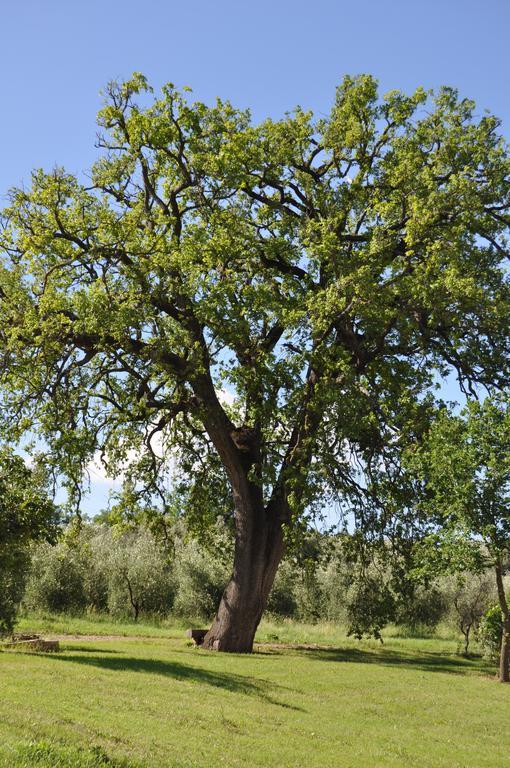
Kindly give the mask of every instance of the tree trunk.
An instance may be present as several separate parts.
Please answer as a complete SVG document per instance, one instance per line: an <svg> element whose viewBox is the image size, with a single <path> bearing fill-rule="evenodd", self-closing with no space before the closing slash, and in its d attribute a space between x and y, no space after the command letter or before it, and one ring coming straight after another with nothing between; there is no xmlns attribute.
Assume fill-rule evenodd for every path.
<svg viewBox="0 0 510 768"><path fill-rule="evenodd" d="M134 597L131 582L126 572L125 576L129 594L130 601L133 611L134 622L138 622L139 612L139 605L138 601L134 599Z"/></svg>
<svg viewBox="0 0 510 768"><path fill-rule="evenodd" d="M280 523L264 507L261 503L241 503L238 498L236 505L236 528L235 551L233 572L224 592L214 621L204 640L203 647L210 650L244 653L250 653L253 649L254 636L266 606L269 594L284 551L283 531Z"/></svg>
<svg viewBox="0 0 510 768"><path fill-rule="evenodd" d="M510 617L502 622L503 624L501 646L500 655L499 678L500 682L510 682Z"/></svg>
<svg viewBox="0 0 510 768"><path fill-rule="evenodd" d="M284 479L285 472L299 459L302 466L309 466L310 447L305 455L296 449L303 429L295 427L280 473L280 480L275 484L269 503L264 504L261 474L261 425L235 427L219 403L210 374L198 374L193 383L194 392L202 411L202 420L228 475L233 492L235 529L235 548L233 572L222 596L215 619L203 642L205 649L244 653L252 652L255 633L264 611L277 569L284 552L283 523L290 518ZM300 421L305 421L307 412L304 408Z"/></svg>
<svg viewBox="0 0 510 768"><path fill-rule="evenodd" d="M470 632L472 624L471 623L464 625L461 621L461 627L460 627L465 639L464 642L464 655L466 658L469 654L468 652L469 650L469 646Z"/></svg>
<svg viewBox="0 0 510 768"><path fill-rule="evenodd" d="M502 634L500 652L499 677L499 682L510 682L510 612L506 598L503 580L503 572L499 560L496 566L496 578L499 602L503 618L502 627Z"/></svg>

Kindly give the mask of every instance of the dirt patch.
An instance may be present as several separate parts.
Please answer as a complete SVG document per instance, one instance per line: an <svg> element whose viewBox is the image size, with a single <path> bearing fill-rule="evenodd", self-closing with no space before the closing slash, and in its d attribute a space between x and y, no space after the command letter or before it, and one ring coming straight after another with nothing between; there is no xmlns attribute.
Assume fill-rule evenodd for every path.
<svg viewBox="0 0 510 768"><path fill-rule="evenodd" d="M52 641L78 641L91 642L131 640L135 641L148 640L178 640L181 638L158 636L124 635L114 634L55 634L45 633L45 639ZM320 650L327 650L331 649L332 645L322 644L288 643L282 642L258 642L254 644L254 650L301 650L305 651ZM184 636L182 641L187 641Z"/></svg>
<svg viewBox="0 0 510 768"><path fill-rule="evenodd" d="M103 635L68 634L49 634L45 636L50 640L61 641L105 641L128 640L149 640L160 639L164 640L169 638L150 636L122 635L107 634Z"/></svg>

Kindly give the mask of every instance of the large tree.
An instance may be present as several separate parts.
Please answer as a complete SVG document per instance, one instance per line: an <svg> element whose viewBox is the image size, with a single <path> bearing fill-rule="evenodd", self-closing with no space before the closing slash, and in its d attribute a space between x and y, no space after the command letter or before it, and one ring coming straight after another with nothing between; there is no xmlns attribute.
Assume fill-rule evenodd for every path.
<svg viewBox="0 0 510 768"><path fill-rule="evenodd" d="M71 489L96 451L100 452L112 472L127 463L131 494L166 492L160 480L169 457L187 483L187 501L199 516L220 508L233 520L235 547L233 572L204 645L209 648L248 652L287 542L319 504L362 494L367 483L359 474L379 471L388 449L421 419L438 377L454 369L463 387L501 384L508 372L509 288L503 268L510 209L510 160L495 117L475 117L473 104L446 87L434 97L421 90L410 96L394 91L380 99L371 76L344 79L329 116L317 119L300 109L282 119L253 124L249 114L220 101L211 107L193 101L169 84L156 99L141 74L124 83L109 85L100 115L99 157L85 183L61 169L33 174L31 188L13 190L3 220L0 308L4 429L17 438L24 428L39 432Z"/></svg>

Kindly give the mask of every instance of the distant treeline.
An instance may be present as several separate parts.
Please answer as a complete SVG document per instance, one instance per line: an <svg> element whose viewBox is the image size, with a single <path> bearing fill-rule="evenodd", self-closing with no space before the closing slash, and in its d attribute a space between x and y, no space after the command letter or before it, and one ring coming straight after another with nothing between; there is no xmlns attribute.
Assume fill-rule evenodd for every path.
<svg viewBox="0 0 510 768"><path fill-rule="evenodd" d="M70 526L56 545L44 543L34 545L23 604L28 611L107 614L115 618L167 617L174 616L206 621L212 618L230 573L229 537L220 525L205 545L188 534L180 522L175 524L161 538L145 527L126 530L95 522ZM345 536L312 535L301 550L306 553L298 558L290 556L282 563L270 596L267 612L277 619L288 618L309 622L329 621L343 625L355 636L376 635L389 622L411 629L433 630L439 622L447 622L468 636L495 599L492 574L444 577L426 585L414 583L403 575L396 576L386 564L376 560L361 569L345 554Z"/></svg>

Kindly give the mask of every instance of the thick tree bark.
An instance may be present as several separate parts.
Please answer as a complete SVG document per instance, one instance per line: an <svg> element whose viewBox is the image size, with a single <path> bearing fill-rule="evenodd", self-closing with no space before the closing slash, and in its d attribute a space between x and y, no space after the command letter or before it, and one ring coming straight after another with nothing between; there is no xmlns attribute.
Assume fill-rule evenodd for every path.
<svg viewBox="0 0 510 768"><path fill-rule="evenodd" d="M238 501L236 511L236 534L234 564L232 576L223 594L214 622L204 639L203 647L207 649L243 653L252 652L255 634L265 608L278 566L284 553L283 529L280 522L276 521L261 504L243 504Z"/></svg>
<svg viewBox="0 0 510 768"><path fill-rule="evenodd" d="M202 411L202 421L221 459L229 478L233 493L235 526L235 548L233 574L224 592L214 621L204 640L203 647L212 650L246 653L252 652L255 633L264 611L277 570L284 553L283 527L289 516L286 486L286 476L291 468L295 471L296 465L307 466L310 458L311 442L304 451L300 446L310 427L311 420L307 409L316 381L315 372L309 371L305 402L298 416L280 472L280 476L274 487L269 503L265 505L260 480L261 452L261 426L235 427L219 403L210 375L198 374L194 381L194 392Z"/></svg>
<svg viewBox="0 0 510 768"><path fill-rule="evenodd" d="M499 677L499 682L510 682L510 612L506 598L503 580L503 571L499 561L496 565L496 578L499 602L502 613L503 622L502 623L502 634L500 652Z"/></svg>

